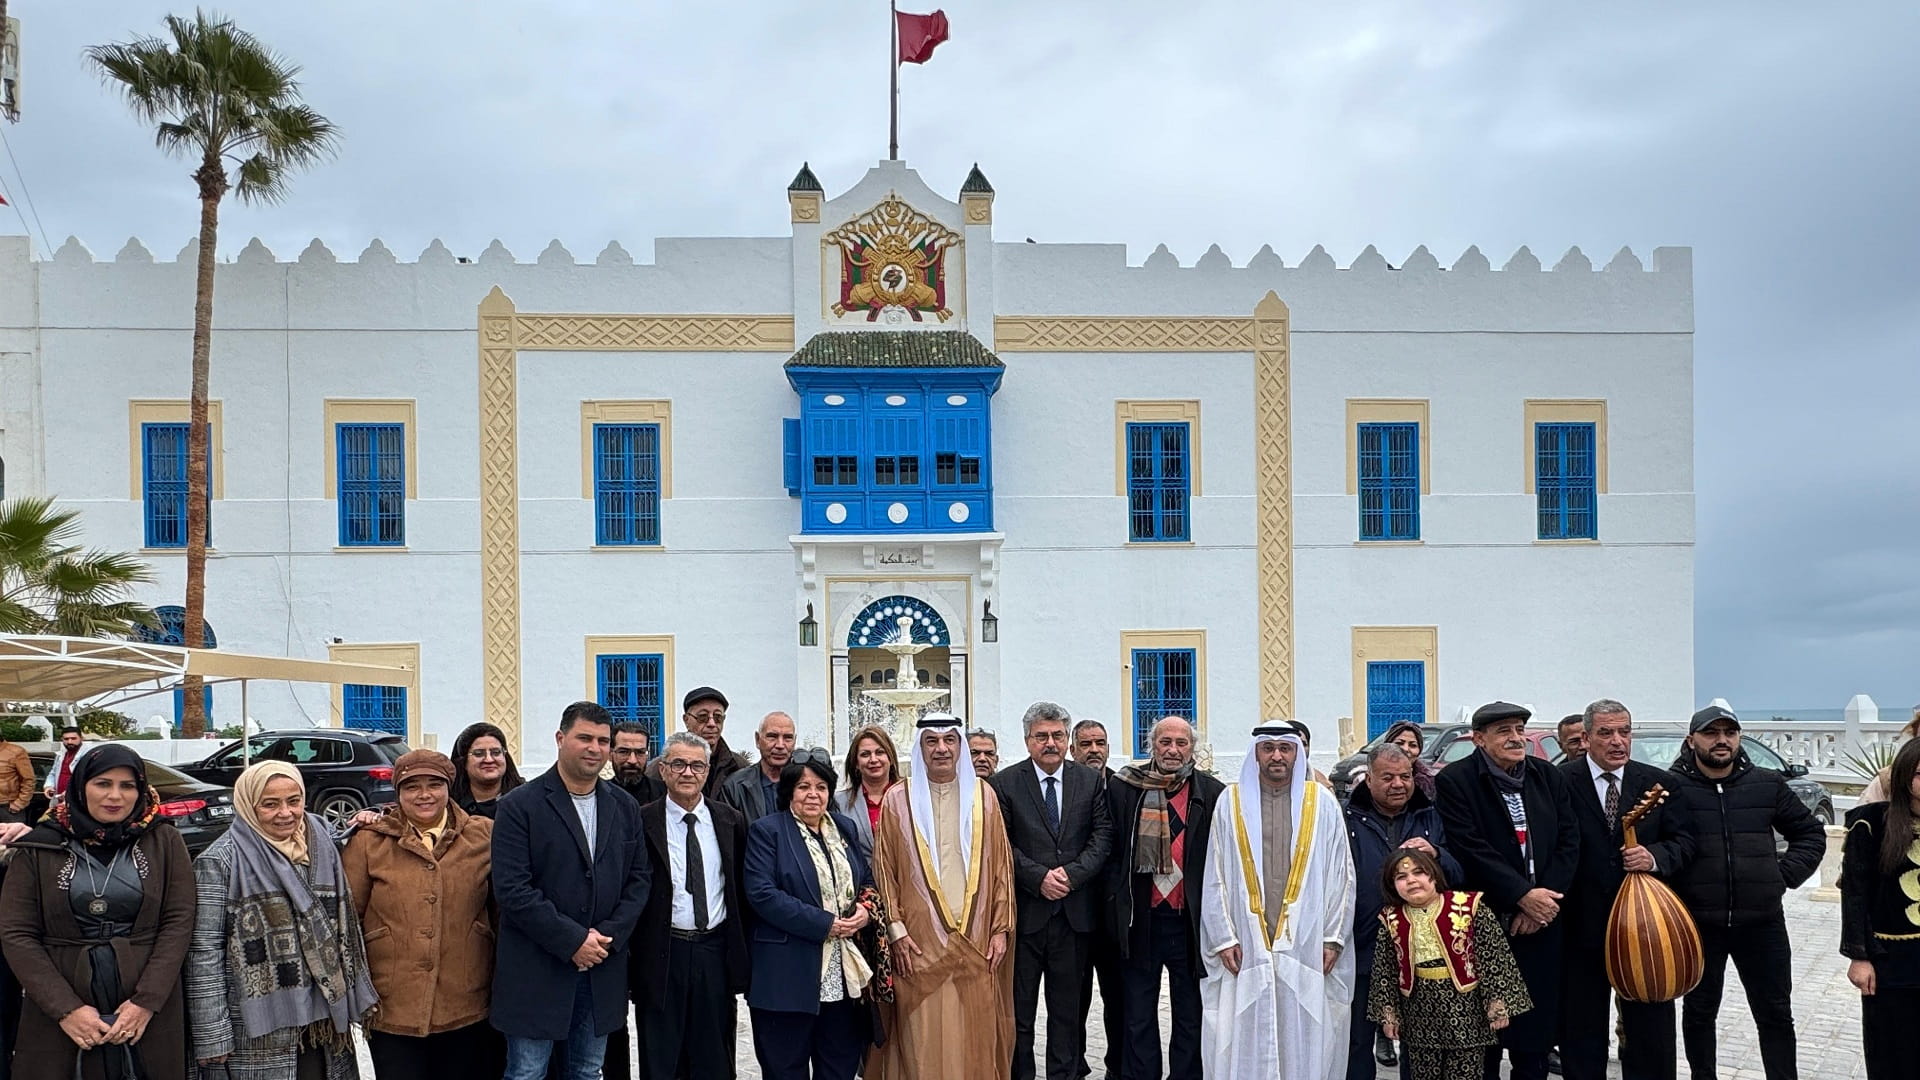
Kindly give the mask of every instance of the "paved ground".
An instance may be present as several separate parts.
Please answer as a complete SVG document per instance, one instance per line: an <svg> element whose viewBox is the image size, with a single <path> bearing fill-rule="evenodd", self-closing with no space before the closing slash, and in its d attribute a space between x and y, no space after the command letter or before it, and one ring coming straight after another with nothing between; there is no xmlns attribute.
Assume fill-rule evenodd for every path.
<svg viewBox="0 0 1920 1080"><path fill-rule="evenodd" d="M1861 1057L1859 997L1845 977L1845 964L1837 952L1839 905L1813 901L1805 888L1788 895L1785 908L1793 931L1795 978L1794 1001L1799 1041L1799 1064L1803 1080L1865 1080L1865 1067ZM1721 1014L1718 1080L1764 1080L1754 1029L1737 973L1729 966ZM741 1005L737 1060L740 1079L758 1080L760 1073L754 1058L745 1005ZM1098 1079L1106 1042L1097 1018L1089 1035L1089 1056ZM1380 1069L1379 1080L1397 1080L1398 1070ZM1044 1010L1037 1054L1044 1061ZM362 1048L362 1077L373 1076ZM1618 1063L1614 1063L1609 1076L1619 1077ZM1091 1014L1096 1018L1101 1014L1097 1001ZM1679 1075L1688 1076L1682 1060Z"/></svg>

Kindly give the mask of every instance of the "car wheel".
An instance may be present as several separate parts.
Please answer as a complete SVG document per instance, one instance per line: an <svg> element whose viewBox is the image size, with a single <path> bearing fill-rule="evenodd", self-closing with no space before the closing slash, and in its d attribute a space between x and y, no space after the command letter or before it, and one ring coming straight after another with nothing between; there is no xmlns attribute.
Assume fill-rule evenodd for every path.
<svg viewBox="0 0 1920 1080"><path fill-rule="evenodd" d="M1823 826L1833 826L1836 822L1834 808L1831 802L1822 801L1815 812L1815 816Z"/></svg>
<svg viewBox="0 0 1920 1080"><path fill-rule="evenodd" d="M318 801L313 810L335 830L344 829L351 818L365 807L365 802L359 795L350 791L340 791L327 794Z"/></svg>

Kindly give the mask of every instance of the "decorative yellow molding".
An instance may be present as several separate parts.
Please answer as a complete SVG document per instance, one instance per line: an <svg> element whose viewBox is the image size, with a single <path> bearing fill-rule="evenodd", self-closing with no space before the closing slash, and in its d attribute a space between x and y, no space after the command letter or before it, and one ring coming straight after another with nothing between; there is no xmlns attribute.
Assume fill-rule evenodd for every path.
<svg viewBox="0 0 1920 1080"><path fill-rule="evenodd" d="M419 675L420 643L335 643L328 646L329 660L350 663L360 663L402 668L413 672L413 685L407 688L406 708L407 744L413 747L421 746L420 700L421 696ZM342 685L336 684L331 687L331 725L336 728L344 727L344 694Z"/></svg>
<svg viewBox="0 0 1920 1080"><path fill-rule="evenodd" d="M1430 453L1431 433L1429 401L1422 399L1348 399L1346 403L1346 459L1347 495L1358 495L1357 426L1364 423L1413 423L1419 426L1418 439L1420 493L1430 495Z"/></svg>
<svg viewBox="0 0 1920 1080"><path fill-rule="evenodd" d="M516 352L513 347L515 313L512 301L496 286L479 305L479 419L480 447L483 719L501 728L513 753L521 754L520 587L518 515Z"/></svg>
<svg viewBox="0 0 1920 1080"><path fill-rule="evenodd" d="M992 221L992 213L993 195L986 193L962 194L960 199L964 223L969 226L991 225Z"/></svg>
<svg viewBox="0 0 1920 1080"><path fill-rule="evenodd" d="M1424 724L1438 723L1437 664L1437 626L1406 626L1374 627L1354 626L1351 631L1352 679L1352 714L1358 734L1364 738L1367 728L1366 666L1369 661L1421 661L1424 666Z"/></svg>
<svg viewBox="0 0 1920 1080"><path fill-rule="evenodd" d="M418 499L417 472L416 408L413 400L329 399L323 401L323 486L321 498L337 499L337 425L344 423L397 423L403 426L405 484L405 498Z"/></svg>
<svg viewBox="0 0 1920 1080"><path fill-rule="evenodd" d="M147 423L188 423L190 419L190 403L185 400L129 400L129 499L136 502L143 501L143 449L142 426ZM224 498L223 408L221 400L208 401L208 451L211 461L211 497L216 500Z"/></svg>
<svg viewBox="0 0 1920 1080"><path fill-rule="evenodd" d="M1001 316L994 319L995 350L999 352L1246 352L1254 350L1254 321L1244 318L1206 317L1101 317Z"/></svg>
<svg viewBox="0 0 1920 1080"><path fill-rule="evenodd" d="M1292 718L1294 710L1294 643L1292 506L1290 427L1290 313L1285 303L1271 290L1255 307L1250 327L1254 354L1254 397L1256 464L1256 553L1261 717Z"/></svg>
<svg viewBox="0 0 1920 1080"><path fill-rule="evenodd" d="M1128 464L1126 424L1142 422L1186 422L1189 428L1189 476L1191 497L1201 497L1201 443L1200 402L1196 400L1115 400L1115 494L1123 497L1128 494Z"/></svg>
<svg viewBox="0 0 1920 1080"><path fill-rule="evenodd" d="M1192 649L1195 653L1195 715L1188 718L1194 726L1196 749L1207 742L1207 664L1206 631L1202 629L1186 630L1123 630L1120 635L1121 695L1121 725L1125 745L1134 759L1146 759L1150 748L1138 745L1136 720L1133 710L1133 685L1132 654L1135 649Z"/></svg>
<svg viewBox="0 0 1920 1080"><path fill-rule="evenodd" d="M815 192L790 192L788 196L790 205L790 222L796 224L815 224L819 222L823 200L822 194Z"/></svg>
<svg viewBox="0 0 1920 1080"><path fill-rule="evenodd" d="M586 400L581 402L581 431L582 499L594 500L594 461L593 428L596 423L657 424L659 428L659 492L661 500L672 499L671 401L666 400Z"/></svg>
<svg viewBox="0 0 1920 1080"><path fill-rule="evenodd" d="M1523 435L1525 494L1536 494L1537 449L1535 428L1538 423L1593 423L1595 427L1595 477L1597 494L1605 494L1609 491L1608 470L1607 402L1603 399L1528 399L1524 406Z"/></svg>
<svg viewBox="0 0 1920 1080"><path fill-rule="evenodd" d="M518 350L579 351L794 351L793 319L788 316L687 315L676 316L560 314L521 314L511 318L511 342Z"/></svg>

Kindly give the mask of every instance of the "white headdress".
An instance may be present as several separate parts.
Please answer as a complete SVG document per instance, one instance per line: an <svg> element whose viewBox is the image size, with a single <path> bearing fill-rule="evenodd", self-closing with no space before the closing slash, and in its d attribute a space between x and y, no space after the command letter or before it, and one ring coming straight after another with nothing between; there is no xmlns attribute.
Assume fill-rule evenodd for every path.
<svg viewBox="0 0 1920 1080"><path fill-rule="evenodd" d="M1313 782L1306 748L1298 733L1286 724L1276 722L1262 725L1253 731L1253 740L1244 759L1240 781L1240 809L1251 844L1253 859L1261 880L1265 880L1260 765L1255 749L1263 742L1290 742L1296 747L1296 758L1292 772L1289 798L1296 843L1301 827L1306 784Z"/></svg>
<svg viewBox="0 0 1920 1080"><path fill-rule="evenodd" d="M932 859L935 876L941 876L940 849L932 829L934 820L922 741L925 731L950 731L963 734L956 752L960 847L963 857L970 857L973 837L972 817L976 798L977 779L965 741L962 720L948 713L929 713L916 724L911 749L912 773L908 780L908 797L913 827L918 832Z"/></svg>

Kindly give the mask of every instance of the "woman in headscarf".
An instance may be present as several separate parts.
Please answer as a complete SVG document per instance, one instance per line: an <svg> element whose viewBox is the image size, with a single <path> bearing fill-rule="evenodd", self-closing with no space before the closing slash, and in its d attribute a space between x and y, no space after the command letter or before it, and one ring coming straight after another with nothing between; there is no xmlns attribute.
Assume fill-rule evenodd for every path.
<svg viewBox="0 0 1920 1080"><path fill-rule="evenodd" d="M181 973L193 927L195 901L191 859L179 834L158 815L159 797L146 778L143 759L126 747L105 743L77 760L67 789L40 826L18 842L0 899L0 944L27 997L12 1074L22 1080L184 1080L188 1060Z"/></svg>
<svg viewBox="0 0 1920 1080"><path fill-rule="evenodd" d="M463 730L456 739L450 756L456 772L451 791L452 802L470 815L492 820L500 798L524 782L507 747L506 736L500 728L488 722L476 722Z"/></svg>
<svg viewBox="0 0 1920 1080"><path fill-rule="evenodd" d="M378 1080L411 1080L433 1074L467 1078L498 1076L504 1068L505 1044L487 1023L494 966L494 925L490 909L491 821L470 816L448 799L456 769L446 755L421 748L402 755L394 764L398 803L352 835L342 856L355 908L365 929L369 974L381 1002L366 1027L374 1071Z"/></svg>
<svg viewBox="0 0 1920 1080"><path fill-rule="evenodd" d="M220 1065L228 1080L351 1080L358 1076L351 1027L371 1010L377 1001L367 971L359 923L349 893L342 862L323 820L305 812L305 788L297 770L285 762L263 761L246 768L234 785L234 825L194 862L198 907L187 964L186 984L194 1054L202 1066Z"/></svg>
<svg viewBox="0 0 1920 1080"><path fill-rule="evenodd" d="M1434 797L1434 774L1430 765L1422 756L1424 745L1424 733L1421 725L1410 721L1401 721L1390 727L1384 735L1383 741L1395 743L1408 753L1413 761L1413 779L1415 788L1430 799Z"/></svg>

